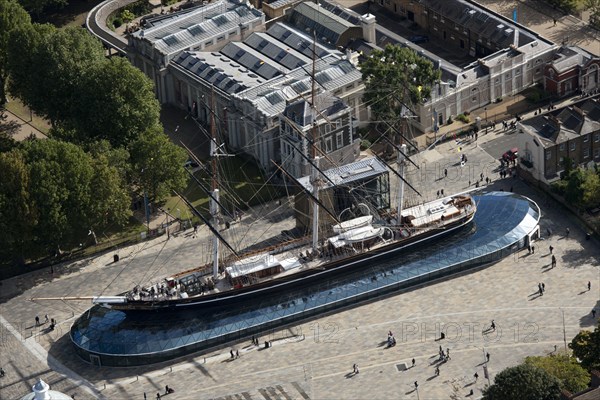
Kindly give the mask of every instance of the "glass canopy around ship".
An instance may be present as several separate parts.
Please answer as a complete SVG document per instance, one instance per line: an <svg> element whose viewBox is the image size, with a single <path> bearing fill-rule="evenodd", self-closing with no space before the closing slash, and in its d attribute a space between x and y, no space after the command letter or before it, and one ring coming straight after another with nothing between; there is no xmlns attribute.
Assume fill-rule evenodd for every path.
<svg viewBox="0 0 600 400"><path fill-rule="evenodd" d="M473 196L479 206L473 222L442 239L400 252L395 257L333 279L282 295L238 306L204 311L199 308L150 312L126 312L95 306L81 316L71 328L70 335L77 352L84 360L105 365L122 366L148 364L206 349L256 334L336 308L412 286L500 259L528 244L528 237L537 232L540 215L538 205L526 198L509 192L492 192Z"/></svg>

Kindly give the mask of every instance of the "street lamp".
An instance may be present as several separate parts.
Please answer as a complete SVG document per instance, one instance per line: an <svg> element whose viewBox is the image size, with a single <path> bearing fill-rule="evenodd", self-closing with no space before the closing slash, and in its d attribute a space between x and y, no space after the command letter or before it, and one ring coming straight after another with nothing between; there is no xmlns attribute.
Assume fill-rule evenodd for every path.
<svg viewBox="0 0 600 400"><path fill-rule="evenodd" d="M488 126L489 126L488 122L487 107L484 107L485 117L486 130L485 131L487 135L488 130Z"/></svg>

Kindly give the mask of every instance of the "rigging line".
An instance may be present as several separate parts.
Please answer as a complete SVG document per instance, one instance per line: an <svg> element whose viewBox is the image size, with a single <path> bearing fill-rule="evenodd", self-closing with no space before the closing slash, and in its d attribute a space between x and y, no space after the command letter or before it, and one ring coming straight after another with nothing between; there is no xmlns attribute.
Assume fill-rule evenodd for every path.
<svg viewBox="0 0 600 400"><path fill-rule="evenodd" d="M403 152L400 147L395 144L392 140L387 137L387 135L382 135L382 138L396 149L399 153L403 155L405 159L406 159L418 169L420 169L418 165L411 160L408 156L408 155ZM391 124L390 127L391 128L392 128ZM405 137L403 136L402 136L403 138Z"/></svg>
<svg viewBox="0 0 600 400"><path fill-rule="evenodd" d="M213 234L215 234L220 241L236 255L238 255L237 253L231 246L223 237L209 222L186 198L181 195L176 191L173 192L178 196L185 202L188 207L192 209L195 214L206 224Z"/></svg>
<svg viewBox="0 0 600 400"><path fill-rule="evenodd" d="M297 185L316 203L328 214L332 217L335 222L339 224L339 222L337 218L328 208L324 206L320 200L319 200L295 178L279 165L275 161L271 160L274 165L285 174Z"/></svg>
<svg viewBox="0 0 600 400"><path fill-rule="evenodd" d="M388 166L389 170L406 184L416 193L420 196L422 196L420 192L418 191L404 178L394 169L391 167L383 160L378 156L375 156L378 160Z"/></svg>

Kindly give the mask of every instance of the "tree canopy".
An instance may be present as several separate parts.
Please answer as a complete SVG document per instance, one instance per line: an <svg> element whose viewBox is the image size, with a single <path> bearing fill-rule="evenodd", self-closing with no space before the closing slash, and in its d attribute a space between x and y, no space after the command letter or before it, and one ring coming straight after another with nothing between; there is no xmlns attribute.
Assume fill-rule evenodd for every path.
<svg viewBox="0 0 600 400"><path fill-rule="evenodd" d="M436 69L430 61L419 55L412 49L395 45L387 45L384 50L375 50L360 66L366 87L363 101L370 106L375 118L393 121L397 121L402 115L403 106L413 110L415 105L421 103L431 95L431 89L435 82L439 80L441 76L440 70Z"/></svg>
<svg viewBox="0 0 600 400"><path fill-rule="evenodd" d="M542 369L528 364L522 364L517 366L508 368L497 374L492 385L483 390L483 400L558 400L560 397L560 384L557 378L552 376Z"/></svg>
<svg viewBox="0 0 600 400"><path fill-rule="evenodd" d="M561 389L565 389L572 393L576 393L587 388L590 381L590 375L575 359L566 354L559 354L555 355L526 357L525 364L531 365L542 369L559 380Z"/></svg>
<svg viewBox="0 0 600 400"><path fill-rule="evenodd" d="M600 369L600 321L593 331L583 330L578 333L572 340L569 346L572 350L575 357L576 357L581 361L581 365L588 370L596 369Z"/></svg>
<svg viewBox="0 0 600 400"><path fill-rule="evenodd" d="M561 180L552 184L552 187L555 191L564 196L567 201L575 207L588 208L593 208L600 205L600 171L598 167L585 169L581 168L574 168L570 167L571 161L565 164L565 170Z"/></svg>
<svg viewBox="0 0 600 400"><path fill-rule="evenodd" d="M10 36L16 31L30 25L30 20L29 16L21 6L14 0L0 0L0 109L3 108L7 101L6 90L5 92L8 74L7 67L7 63L9 59L8 45Z"/></svg>
<svg viewBox="0 0 600 400"><path fill-rule="evenodd" d="M108 156L93 157L74 144L50 139L28 141L7 153L0 153L0 166L10 173L0 175L0 213L3 217L0 222L0 247L21 259L43 255L45 251L74 247L85 242L90 229L102 230L110 226L122 226L131 215L129 190L116 167L110 165Z"/></svg>

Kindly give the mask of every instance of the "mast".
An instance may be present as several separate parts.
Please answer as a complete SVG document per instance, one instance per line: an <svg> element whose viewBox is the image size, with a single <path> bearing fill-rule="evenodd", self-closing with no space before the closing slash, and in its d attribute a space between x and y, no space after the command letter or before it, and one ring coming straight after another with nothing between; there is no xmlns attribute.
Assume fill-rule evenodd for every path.
<svg viewBox="0 0 600 400"><path fill-rule="evenodd" d="M217 159L217 142L215 124L216 122L214 113L216 112L214 96L215 98L214 87L212 87L211 94L211 110L210 114L211 144L210 150L212 174L211 185L212 195L210 203L210 211L212 218L211 222L213 227L218 227L219 213L219 192L217 178L218 180ZM217 279L219 272L219 239L216 234L213 237L213 278Z"/></svg>
<svg viewBox="0 0 600 400"><path fill-rule="evenodd" d="M312 211L313 215L312 224L312 247L313 251L317 251L319 236L318 230L319 224L319 209L318 205L319 197L319 180L318 176L319 162L320 157L316 157L317 133L317 129L315 95L315 84L316 62L316 32L313 31L312 67L311 88L311 113L312 121L311 138L312 142L311 151L311 157L313 161L311 169L311 182L313 198L313 204Z"/></svg>
<svg viewBox="0 0 600 400"><path fill-rule="evenodd" d="M398 151L398 157L397 157L399 180L397 200L397 224L401 225L402 220L401 215L403 207L403 203L405 180L405 173L406 159L405 155L407 150L407 145L403 143L400 145L401 151Z"/></svg>

